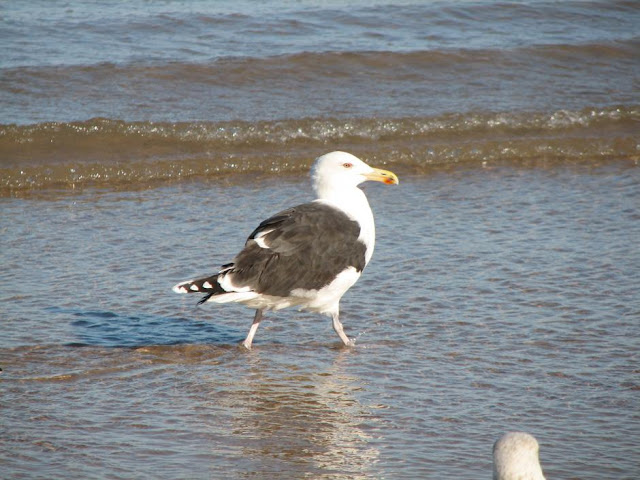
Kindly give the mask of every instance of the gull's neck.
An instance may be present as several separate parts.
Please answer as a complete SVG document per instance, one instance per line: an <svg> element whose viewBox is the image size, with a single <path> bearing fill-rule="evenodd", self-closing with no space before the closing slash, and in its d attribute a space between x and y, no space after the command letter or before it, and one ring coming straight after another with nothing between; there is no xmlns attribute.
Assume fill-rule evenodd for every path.
<svg viewBox="0 0 640 480"><path fill-rule="evenodd" d="M375 242L375 227L373 214L365 194L361 189L356 186L350 185L331 185L321 184L319 185L314 185L317 195L317 200L330 205L342 211L351 218L359 223L361 228L359 239L365 244L366 248L365 261L368 263L373 253Z"/></svg>

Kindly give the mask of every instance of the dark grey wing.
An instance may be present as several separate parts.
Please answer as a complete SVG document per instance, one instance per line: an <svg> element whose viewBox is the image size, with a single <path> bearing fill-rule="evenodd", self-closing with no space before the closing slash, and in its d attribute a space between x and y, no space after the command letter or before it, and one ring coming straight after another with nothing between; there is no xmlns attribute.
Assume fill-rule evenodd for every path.
<svg viewBox="0 0 640 480"><path fill-rule="evenodd" d="M360 231L359 224L340 211L318 202L314 202L285 210L262 222L249 237L244 248L226 268L227 275L232 275L233 284L239 286L247 286L258 293L279 296L288 296L292 290L299 288L308 290L319 289L328 284L341 272L350 266L361 272L364 268L366 247L358 238Z"/></svg>

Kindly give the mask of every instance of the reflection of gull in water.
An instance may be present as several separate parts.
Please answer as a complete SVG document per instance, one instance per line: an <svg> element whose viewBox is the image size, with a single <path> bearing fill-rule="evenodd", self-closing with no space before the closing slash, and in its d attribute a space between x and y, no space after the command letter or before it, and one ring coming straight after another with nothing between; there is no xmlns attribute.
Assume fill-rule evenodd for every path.
<svg viewBox="0 0 640 480"><path fill-rule="evenodd" d="M369 443L371 439L362 425L372 421L370 409L359 402L354 393L362 388L362 380L345 373L341 363L345 357L338 355L334 363L324 368L316 368L312 371L284 359L278 366L276 375L271 369L265 370L263 364L257 367L238 404L244 407L234 415L234 435L242 437L242 460L247 474L259 474L264 478L282 478L282 472L287 472L286 478L338 478L361 479L370 478L373 467L378 459L379 451Z"/></svg>
<svg viewBox="0 0 640 480"><path fill-rule="evenodd" d="M539 446L537 441L532 435L522 432L507 432L494 444L493 451L494 470L493 477L494 480L545 480L539 461Z"/></svg>

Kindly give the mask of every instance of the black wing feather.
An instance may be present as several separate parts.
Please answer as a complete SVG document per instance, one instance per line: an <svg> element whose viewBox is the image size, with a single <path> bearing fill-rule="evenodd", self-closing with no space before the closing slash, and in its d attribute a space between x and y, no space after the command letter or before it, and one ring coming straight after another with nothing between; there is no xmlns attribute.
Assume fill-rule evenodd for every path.
<svg viewBox="0 0 640 480"><path fill-rule="evenodd" d="M328 284L341 272L349 267L354 267L358 272L364 270L366 246L358 238L360 231L359 224L340 211L319 202L313 202L285 210L263 221L250 235L243 249L227 267L227 274L232 276L233 284L240 286L249 286L257 293L280 296L288 296L293 289L319 289ZM270 248L262 248L255 240L262 232L270 231L262 236L262 240Z"/></svg>

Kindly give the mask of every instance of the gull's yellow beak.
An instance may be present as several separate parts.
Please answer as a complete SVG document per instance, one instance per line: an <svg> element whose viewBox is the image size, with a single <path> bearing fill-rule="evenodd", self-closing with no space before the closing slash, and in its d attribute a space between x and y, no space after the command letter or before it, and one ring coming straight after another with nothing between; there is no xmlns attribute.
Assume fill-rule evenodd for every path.
<svg viewBox="0 0 640 480"><path fill-rule="evenodd" d="M393 172L377 168L373 168L373 171L370 173L365 175L366 180L378 181L389 185L394 184L399 184L399 180L397 176Z"/></svg>

